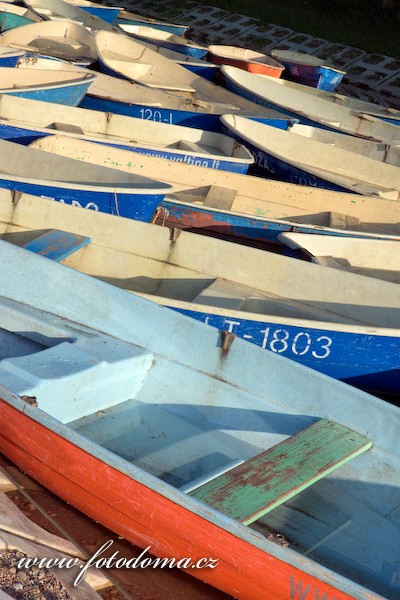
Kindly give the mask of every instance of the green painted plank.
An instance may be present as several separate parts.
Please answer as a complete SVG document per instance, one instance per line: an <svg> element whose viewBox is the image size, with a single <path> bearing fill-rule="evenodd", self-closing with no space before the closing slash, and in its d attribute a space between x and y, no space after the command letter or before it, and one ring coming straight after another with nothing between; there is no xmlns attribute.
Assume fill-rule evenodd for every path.
<svg viewBox="0 0 400 600"><path fill-rule="evenodd" d="M294 496L334 470L371 447L372 443L369 439L337 423L322 418L305 429L220 476L190 492L190 495L244 523L249 524Z"/></svg>

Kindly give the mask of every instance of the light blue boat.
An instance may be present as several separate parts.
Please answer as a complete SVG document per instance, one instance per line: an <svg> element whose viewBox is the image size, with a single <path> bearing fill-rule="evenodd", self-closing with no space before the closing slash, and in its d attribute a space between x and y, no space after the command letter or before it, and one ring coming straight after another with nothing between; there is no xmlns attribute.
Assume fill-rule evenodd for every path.
<svg viewBox="0 0 400 600"><path fill-rule="evenodd" d="M28 8L5 2L0 2L0 32L2 33L5 31L36 22L42 19Z"/></svg>
<svg viewBox="0 0 400 600"><path fill-rule="evenodd" d="M73 159L66 159L31 148L1 140L0 145L2 165L0 169L0 188L5 188L13 191L15 202L22 193L29 193L74 206L145 221L149 221L153 218L157 208L165 194L172 191L171 186L143 177L123 173L104 167L89 165Z"/></svg>
<svg viewBox="0 0 400 600"><path fill-rule="evenodd" d="M11 96L64 105L75 106L80 102L95 79L97 75L89 73L47 70L31 70L6 67L0 68L0 92Z"/></svg>
<svg viewBox="0 0 400 600"><path fill-rule="evenodd" d="M156 557L188 558L187 572L241 600L260 598L274 600L292 589L292 596L347 600L398 600L398 590L400 409L326 376L212 328L1 240L0 287L2 353L0 363L0 452L48 489L135 545L152 548ZM189 568L201 557L212 558L215 568Z"/></svg>
<svg viewBox="0 0 400 600"><path fill-rule="evenodd" d="M52 253L56 247L55 232L62 229L63 253L69 245L66 233L91 240L85 251L79 252L80 245L72 255L52 258L132 292L244 339L270 352L281 355L332 377L377 394L399 394L400 344L398 285L264 251L184 232L171 234L169 229L121 219L115 220L103 215L84 212L77 222L73 212L60 205L45 206L42 201L26 197L19 198L21 215L16 222L12 209L12 198L3 191L1 199L1 221L4 233L21 232L21 240L29 239L29 249L43 254L45 240ZM35 236L30 219L33 211L35 227L40 233ZM28 211L22 210L25 205L33 207Z"/></svg>

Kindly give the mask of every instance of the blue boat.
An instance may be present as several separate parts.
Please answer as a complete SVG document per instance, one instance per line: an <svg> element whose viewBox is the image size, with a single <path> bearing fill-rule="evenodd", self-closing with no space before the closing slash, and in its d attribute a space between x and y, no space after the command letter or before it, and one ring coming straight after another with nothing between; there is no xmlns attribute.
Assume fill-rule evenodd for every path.
<svg viewBox="0 0 400 600"><path fill-rule="evenodd" d="M281 112L290 117L296 118L303 124L357 136L376 141L399 140L400 134L397 126L383 120L339 104L327 102L322 98L297 88L286 86L282 78L276 78L256 75L234 67L224 65L221 68L224 84L229 90L265 107Z"/></svg>
<svg viewBox="0 0 400 600"><path fill-rule="evenodd" d="M83 72L75 72L48 70L32 70L6 67L0 68L0 92L11 96L65 105L74 106L78 105L95 79L97 75Z"/></svg>
<svg viewBox="0 0 400 600"><path fill-rule="evenodd" d="M317 188L284 183L276 180L207 169L159 159L142 155L135 155L109 146L106 148L72 136L52 135L33 142L34 147L66 157L76 157L89 163L110 166L135 174L142 174L150 177L154 174L175 188L174 194L165 197L158 211L157 223L173 228L190 230L268 249L281 247L280 234L287 232L299 232L344 238L386 239L399 242L400 236L400 202L382 197L357 195L353 193L332 192Z"/></svg>
<svg viewBox="0 0 400 600"><path fill-rule="evenodd" d="M48 154L36 149L1 140L0 145L2 165L0 169L0 187L12 190L15 203L22 193L29 193L63 203L92 210L145 221L150 221L154 216L157 208L165 194L172 191L171 186L143 177L120 173L105 167L90 165L71 159L66 160L61 157Z"/></svg>
<svg viewBox="0 0 400 600"><path fill-rule="evenodd" d="M68 0L68 3L72 4L80 9L85 11L106 22L111 24L115 24L115 22L122 9L117 6L111 6L103 5L99 3L88 0Z"/></svg>
<svg viewBox="0 0 400 600"><path fill-rule="evenodd" d="M120 28L127 34L137 39L142 40L158 47L163 48L186 55L192 58L201 59L205 57L208 53L208 47L203 46L180 36L158 29L141 25L131 25L120 24Z"/></svg>
<svg viewBox="0 0 400 600"><path fill-rule="evenodd" d="M35 229L41 233L61 229L81 238L90 235L90 250L62 258L65 264L110 282L214 327L244 339L275 354L279 354L327 375L374 393L395 394L399 392L400 344L398 285L256 249L182 232L177 237L167 229L122 219L111 220L105 215L84 213L79 220L61 206L50 206L43 211L38 208L44 201L21 198L18 207L21 215L25 214L24 204L35 206L14 224L11 194L1 205L1 222L4 233ZM37 245L43 238L31 231L30 248L37 251ZM29 221L31 213L35 214L33 227ZM52 237L48 247L54 250L55 244Z"/></svg>
<svg viewBox="0 0 400 600"><path fill-rule="evenodd" d="M125 149L132 153L157 157L186 164L241 173L245 173L254 160L250 152L231 137L226 135L192 128L172 125L151 121L56 104L45 105L41 102L3 95L0 99L0 138L21 143L26 145L39 138L64 131L68 136L80 138L105 146ZM7 112L7 120L3 119Z"/></svg>
<svg viewBox="0 0 400 600"><path fill-rule="evenodd" d="M12 68L16 66L21 57L24 56L25 52L24 50L13 49L4 47L0 47L0 67L8 67Z"/></svg>
<svg viewBox="0 0 400 600"><path fill-rule="evenodd" d="M213 102L199 101L195 99L185 98L160 90L146 87L94 71L88 71L97 76L80 103L80 107L105 112L109 112L157 122L178 125L222 133L222 125L219 117L224 113L235 113L267 123L277 127L285 128L294 121L285 118L282 114L264 109L254 104L253 111L241 109L233 105L222 102ZM35 56L25 56L18 64L18 68L37 69L50 69L71 71L71 64L57 59Z"/></svg>
<svg viewBox="0 0 400 600"><path fill-rule="evenodd" d="M190 319L21 248L0 241L0 328L2 353L0 363L0 451L28 475L71 504L133 544L152 549L152 557L138 563L140 567L181 567L190 574L241 600L289 598L323 598L327 600L394 600L398 599L399 463L399 408L290 361ZM175 245L167 241L171 254Z"/></svg>
<svg viewBox="0 0 400 600"><path fill-rule="evenodd" d="M138 14L122 10L119 15L116 21L117 25L138 25L149 26L155 29L158 29L169 32L176 35L183 36L190 30L188 25L168 23L168 22L158 20Z"/></svg>
<svg viewBox="0 0 400 600"><path fill-rule="evenodd" d="M313 55L285 50L276 49L271 51L271 55L278 61L285 66L284 77L290 80L316 88L327 91L333 91L339 84L342 80L346 72L338 68L328 64L327 61Z"/></svg>
<svg viewBox="0 0 400 600"><path fill-rule="evenodd" d="M221 119L226 133L248 148L254 157L257 171L262 175L293 183L340 191L348 191L365 195L385 196L395 200L400 200L400 152L397 144L390 145L299 124L295 124L285 131L263 125L257 124L237 115L223 115Z"/></svg>

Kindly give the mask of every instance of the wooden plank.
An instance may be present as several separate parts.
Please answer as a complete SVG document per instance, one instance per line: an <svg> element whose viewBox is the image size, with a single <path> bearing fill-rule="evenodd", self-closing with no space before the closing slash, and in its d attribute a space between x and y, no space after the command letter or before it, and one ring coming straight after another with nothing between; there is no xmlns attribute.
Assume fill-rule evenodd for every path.
<svg viewBox="0 0 400 600"><path fill-rule="evenodd" d="M321 419L302 431L290 437L273 447L191 492L190 495L244 523L249 524L294 496L348 461L371 447L373 443L365 437L337 423L325 419Z"/></svg>
<svg viewBox="0 0 400 600"><path fill-rule="evenodd" d="M58 262L66 258L73 253L90 243L91 239L85 236L54 229L38 237L25 245L25 249L29 250L36 253Z"/></svg>
<svg viewBox="0 0 400 600"><path fill-rule="evenodd" d="M41 527L30 521L3 492L0 496L0 532L8 532L36 542L72 556L83 558L82 553L70 542L56 535L51 534Z"/></svg>
<svg viewBox="0 0 400 600"><path fill-rule="evenodd" d="M223 210L231 210L235 198L237 194L237 190L224 187L216 185L211 185L209 190L204 200L204 205L214 208L217 208Z"/></svg>

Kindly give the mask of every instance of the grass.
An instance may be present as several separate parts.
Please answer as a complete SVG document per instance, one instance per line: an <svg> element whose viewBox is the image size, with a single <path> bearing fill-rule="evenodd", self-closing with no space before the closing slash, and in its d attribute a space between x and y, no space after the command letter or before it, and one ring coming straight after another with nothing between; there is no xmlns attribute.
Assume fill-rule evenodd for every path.
<svg viewBox="0 0 400 600"><path fill-rule="evenodd" d="M371 53L383 54L400 59L400 8L398 15L382 19L376 12L377 0L252 0L248 3L241 0L196 0L196 4L217 7L231 12L258 18L263 26L271 23L292 29L297 32L323 38L333 42L341 43L359 48ZM186 1L178 0L172 4L170 18L184 12Z"/></svg>

